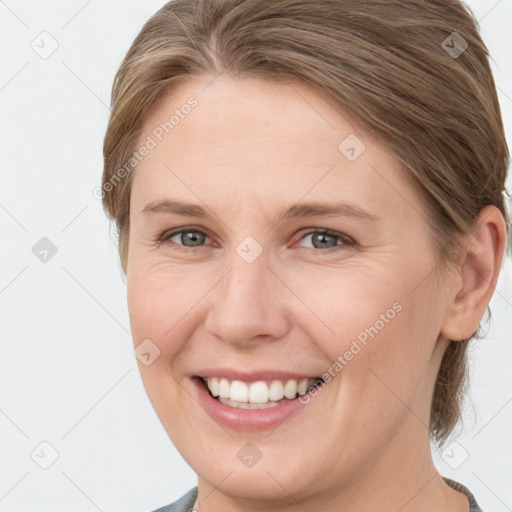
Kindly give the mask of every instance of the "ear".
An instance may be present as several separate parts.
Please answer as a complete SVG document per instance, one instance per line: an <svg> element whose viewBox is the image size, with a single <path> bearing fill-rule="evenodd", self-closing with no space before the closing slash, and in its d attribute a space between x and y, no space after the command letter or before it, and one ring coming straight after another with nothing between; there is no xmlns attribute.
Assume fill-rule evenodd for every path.
<svg viewBox="0 0 512 512"><path fill-rule="evenodd" d="M471 236L467 238L466 251L461 264L458 275L454 277L453 286L449 287L450 293L448 300L446 313L442 325L441 334L448 339L457 341L469 338L476 332L493 294L497 283L503 260L507 239L507 232L505 220L499 209L492 204L483 208L475 221Z"/></svg>

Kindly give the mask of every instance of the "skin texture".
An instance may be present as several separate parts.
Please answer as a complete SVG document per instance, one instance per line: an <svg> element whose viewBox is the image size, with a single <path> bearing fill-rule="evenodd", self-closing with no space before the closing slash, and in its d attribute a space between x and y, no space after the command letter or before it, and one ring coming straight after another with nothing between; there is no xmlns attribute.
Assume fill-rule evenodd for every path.
<svg viewBox="0 0 512 512"><path fill-rule="evenodd" d="M333 510L400 512L441 510L468 512L468 499L445 485L433 464L429 442L428 419L434 383L447 339L462 339L476 330L495 287L504 251L505 223L497 207L485 207L459 270L442 274L437 266L423 203L390 153L356 125L354 121L334 110L320 95L302 86L224 77L189 79L155 105L147 116L139 140L143 141L192 95L199 103L139 164L133 177L127 275L129 313L135 346L148 337L160 349L160 355L149 367L138 363L146 391L169 437L198 476L200 508L205 511ZM245 371L271 369L322 375L350 346L352 341L398 301L402 308L305 407L272 430L245 433L219 426L193 397L191 377L204 367L229 367ZM378 216L378 221L339 216L280 219L281 212L296 202L348 202ZM165 213L141 214L146 204L170 197L205 207L211 217L200 219ZM337 146L353 132L367 147L355 161L349 161ZM264 250L250 265L236 253L237 246L250 235ZM246 469L236 454L250 440L262 453L261 461ZM207 235L194 245L184 232L159 243L160 234L187 227L202 231ZM354 244L328 237L326 248L316 230L330 229L353 238Z"/></svg>

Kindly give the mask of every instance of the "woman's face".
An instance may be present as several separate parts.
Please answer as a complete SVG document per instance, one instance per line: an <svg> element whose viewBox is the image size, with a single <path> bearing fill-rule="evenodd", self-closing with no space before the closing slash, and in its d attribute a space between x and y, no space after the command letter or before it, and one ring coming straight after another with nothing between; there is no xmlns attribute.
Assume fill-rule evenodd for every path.
<svg viewBox="0 0 512 512"><path fill-rule="evenodd" d="M174 444L202 481L225 494L259 499L306 500L308 496L333 490L362 476L380 478L398 470L413 471L418 460L429 457L428 428L432 391L445 343L442 336L446 289L440 285L424 205L390 153L311 90L296 85L226 78L224 74L212 81L191 79L157 104L147 115L138 143L148 147L133 176L127 273L129 311L133 336L142 378L151 402ZM257 410L223 404L207 392L200 377L224 377L220 389L238 401L266 401L268 393L278 401L280 381L291 398L297 392L288 380L323 377L325 382L300 398ZM190 208L176 208L176 202L190 204Z"/></svg>

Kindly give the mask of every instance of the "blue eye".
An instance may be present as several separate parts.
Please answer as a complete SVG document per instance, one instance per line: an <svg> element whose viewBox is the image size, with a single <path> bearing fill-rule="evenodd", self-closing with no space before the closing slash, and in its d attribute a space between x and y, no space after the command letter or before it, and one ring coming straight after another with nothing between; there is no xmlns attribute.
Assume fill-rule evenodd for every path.
<svg viewBox="0 0 512 512"><path fill-rule="evenodd" d="M164 232L159 238L159 242L169 242L176 246L177 249L186 252L190 252L195 247L201 247L201 243L204 243L204 239L208 238L206 234L199 230L188 228L183 228L179 230L172 232ZM180 235L180 243L173 242L171 239ZM179 245L182 244L186 244L187 243L191 243L191 245Z"/></svg>
<svg viewBox="0 0 512 512"><path fill-rule="evenodd" d="M340 250L345 247L355 245L355 241L349 236L339 232L323 229L311 229L300 237L299 241L304 240L311 235L314 248L304 247L304 249L317 253L330 253L334 251ZM170 232L168 231L162 233L158 239L159 242L171 244L174 248L183 252L194 252L194 248L200 248L204 245L207 238L210 238L204 232L198 229L189 227ZM179 237L177 242L171 239L175 237Z"/></svg>
<svg viewBox="0 0 512 512"><path fill-rule="evenodd" d="M311 230L303 235L300 240L303 240L310 236L314 246L316 241L320 247L306 248L315 251L320 250L324 253L329 253L342 248L345 246L351 246L355 244L352 238L344 234L330 230ZM335 244L332 244L333 240Z"/></svg>

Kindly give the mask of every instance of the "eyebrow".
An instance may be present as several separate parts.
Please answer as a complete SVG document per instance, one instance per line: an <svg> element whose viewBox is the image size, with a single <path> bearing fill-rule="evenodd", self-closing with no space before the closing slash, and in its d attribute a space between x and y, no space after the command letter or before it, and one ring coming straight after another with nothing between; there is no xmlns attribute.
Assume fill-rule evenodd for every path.
<svg viewBox="0 0 512 512"><path fill-rule="evenodd" d="M298 203L293 205L283 212L281 218L286 219L312 217L323 217L332 216L351 217L363 220L367 220L376 221L381 219L375 215L353 204L340 202L326 203L309 202L307 203ZM173 214L181 216L199 218L206 218L211 217L204 208L199 205L171 199L166 199L148 203L141 212L145 215L149 216L160 213L169 214Z"/></svg>

